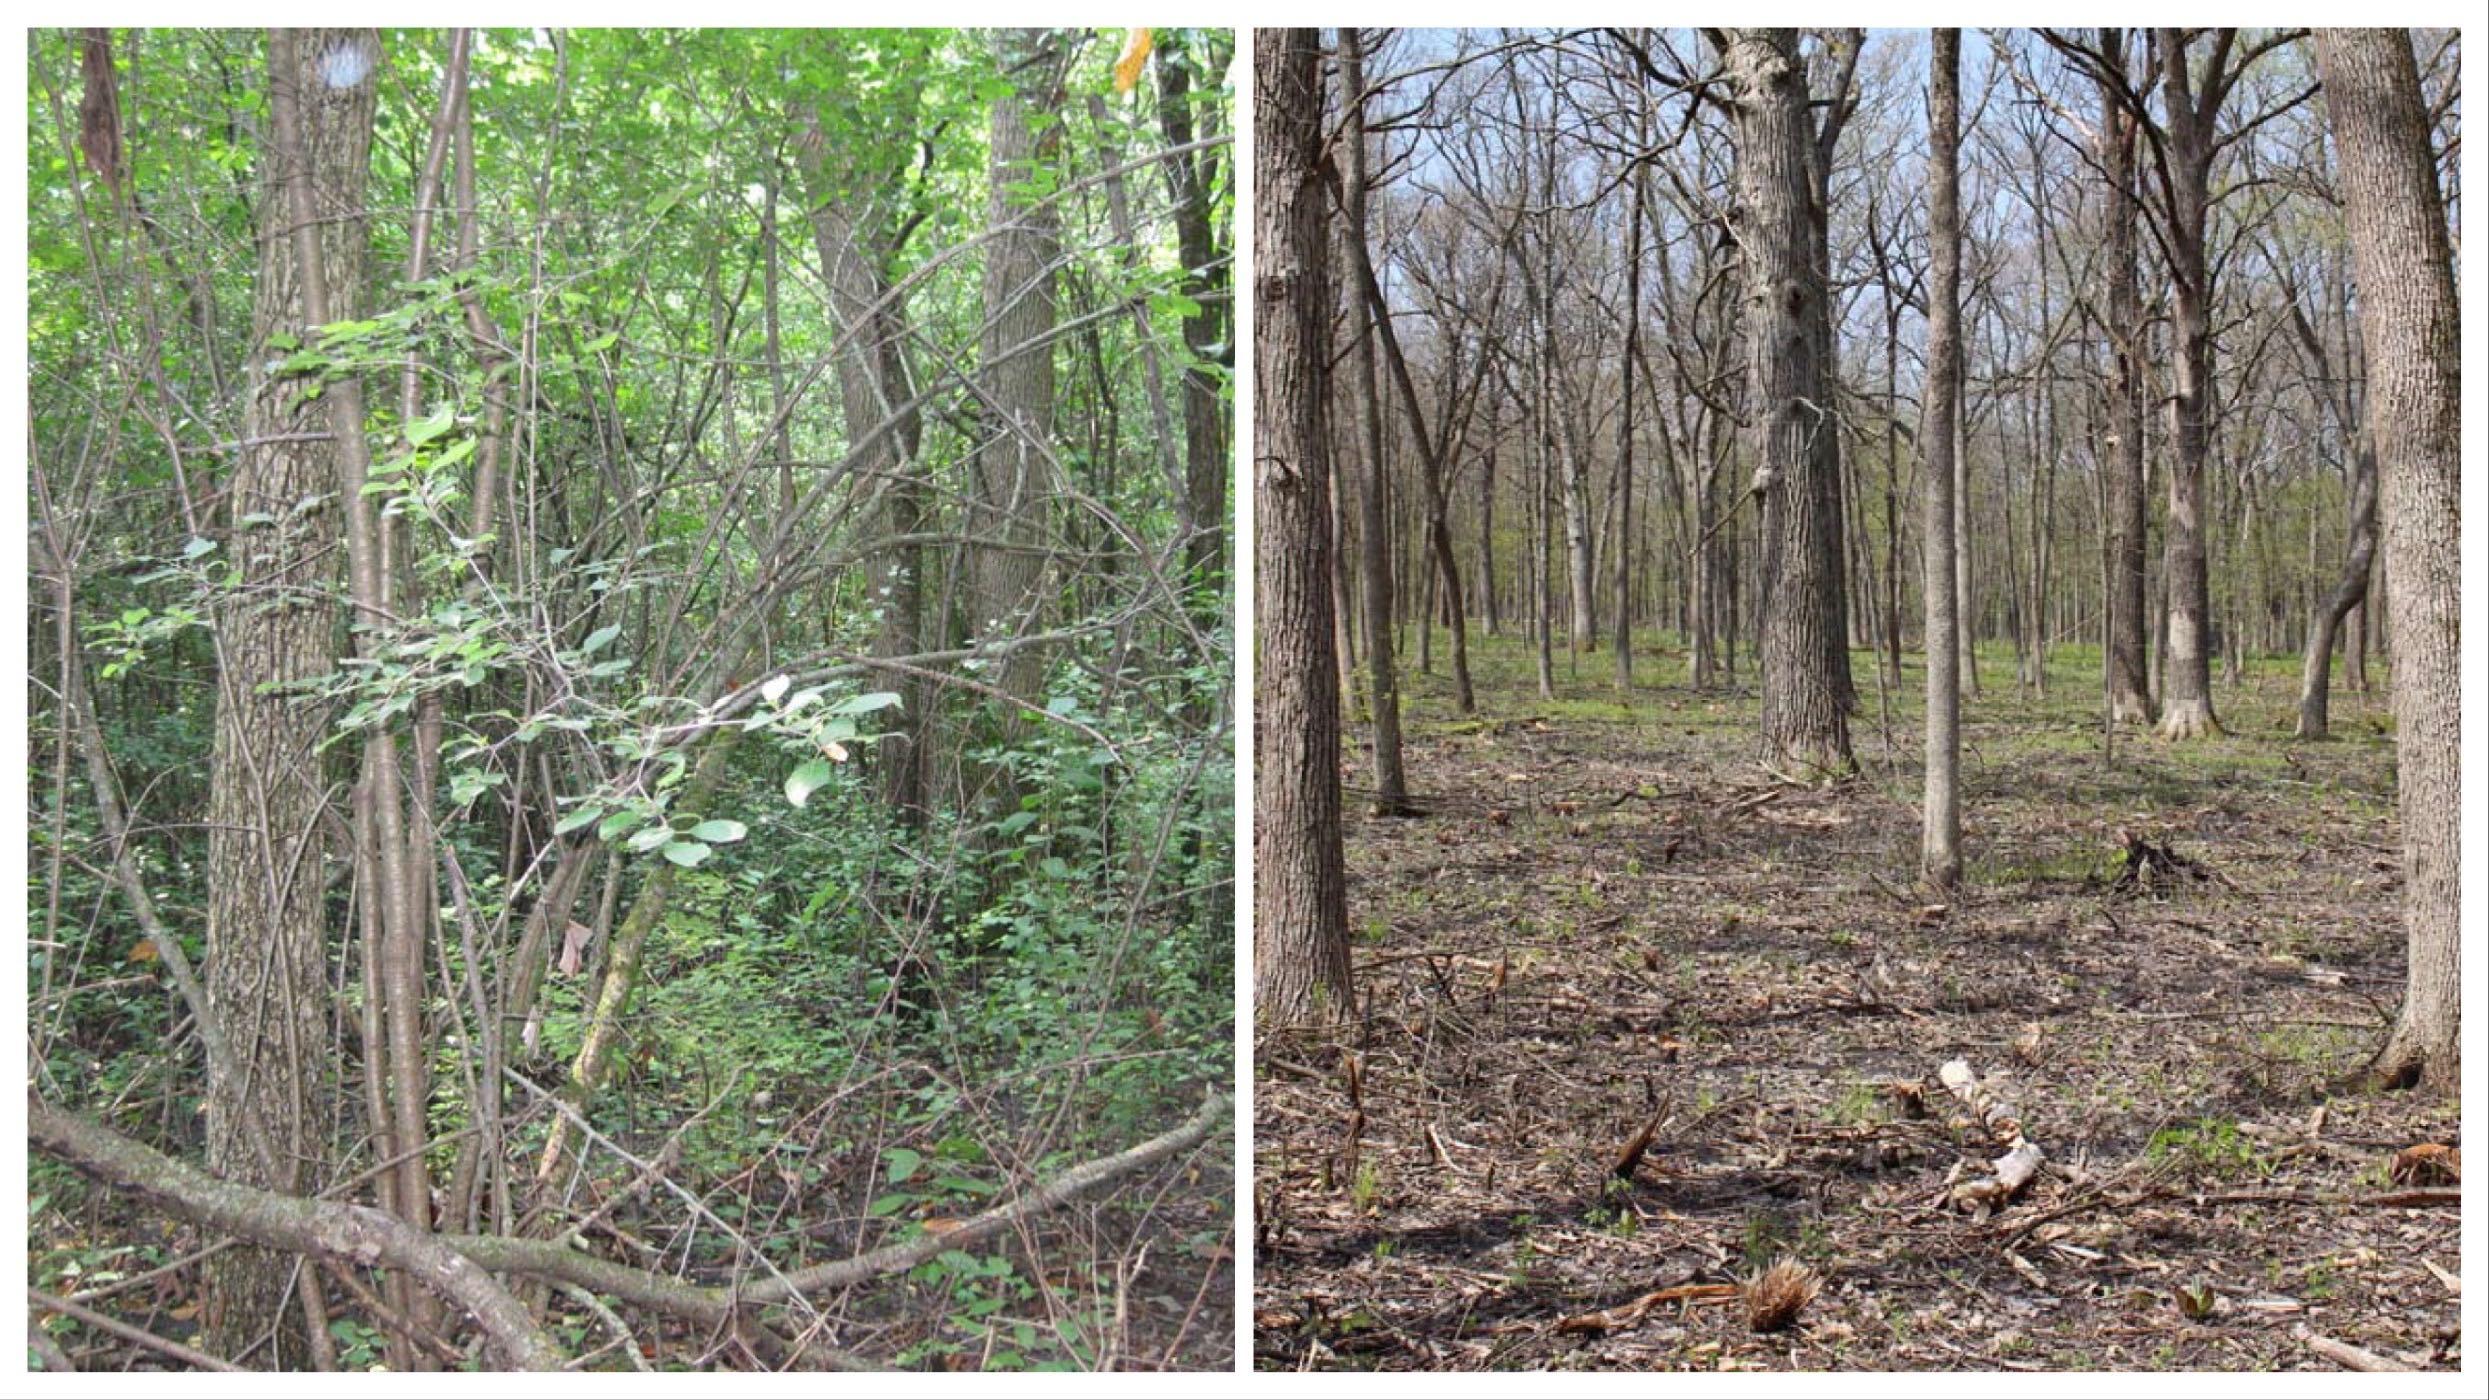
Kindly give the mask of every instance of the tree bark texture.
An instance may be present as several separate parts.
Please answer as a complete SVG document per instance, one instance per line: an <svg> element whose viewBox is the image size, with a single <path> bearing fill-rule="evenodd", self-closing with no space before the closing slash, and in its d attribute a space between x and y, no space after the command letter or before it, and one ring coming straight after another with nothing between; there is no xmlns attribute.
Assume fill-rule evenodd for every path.
<svg viewBox="0 0 2489 1400"><path fill-rule="evenodd" d="M336 1107L328 1075L335 1058L322 887L328 786L318 748L328 731L330 706L305 692L338 664L336 545L341 536L337 457L329 405L307 395L308 379L275 371L285 357L270 337L314 343L292 193L298 181L321 222L315 234L326 278L348 295L331 313L350 313L361 285L367 220L364 202L380 46L371 30L321 29L270 35L271 113L282 107L295 139L264 162L245 442L229 486L230 524L225 553L236 581L221 604L219 693L210 773L206 992L229 1054L212 1063L207 1096L207 1158L211 1171L233 1181L295 1195L318 1189L325 1174ZM264 1249L234 1249L209 1261L201 1339L210 1350L239 1361L273 1336L260 1360L274 1369L300 1365L306 1354L283 1320L296 1260ZM266 1140L251 1141L254 1119Z"/></svg>
<svg viewBox="0 0 2489 1400"><path fill-rule="evenodd" d="M2211 449L2214 362L2212 265L2207 248L2211 163L2217 151L2213 109L2199 106L2189 58L2189 36L2178 29L2155 30L2155 58L2161 65L2166 118L2167 203L2165 225L2172 280L2171 325L2174 344L2171 414L2171 462L2164 567L2167 580L2166 653L2162 670L2160 734L2172 740L2220 733L2210 689L2210 603L2203 496ZM2219 93L2221 64L2216 62L2209 92Z"/></svg>
<svg viewBox="0 0 2489 1400"><path fill-rule="evenodd" d="M1954 424L1959 414L1956 371L1961 352L1959 305L1961 226L1959 195L1959 30L1938 29L1931 32L1929 260L1926 411L1920 434L1926 469L1924 584L1926 677L1925 768L1921 875L1936 890L1951 890L1961 876L1959 789L1959 690L1953 532Z"/></svg>
<svg viewBox="0 0 2489 1400"><path fill-rule="evenodd" d="M2398 760L2398 798L2404 829L2404 905L2409 947L2408 985L2401 1016L2376 1068L2387 1082L2419 1081L2450 1091L2458 1082L2461 777L2460 766L2460 447L2459 316L2444 205L2436 180L2428 124L2409 33L2399 29L2319 30L2316 48L2334 133L2358 293L2367 374L2367 415L2381 476Z"/></svg>
<svg viewBox="0 0 2489 1400"><path fill-rule="evenodd" d="M2114 723L2150 724L2156 716L2148 681L2146 591L2147 498L2145 484L2144 327L2136 261L2135 167L2137 132L2133 119L2104 80L2098 148L2107 194L2103 201L2105 231L2103 252L2110 359L2108 422L2109 593L2104 660L2108 701ZM2124 31L2102 29L2100 46L2107 61L2124 66Z"/></svg>
<svg viewBox="0 0 2489 1400"><path fill-rule="evenodd" d="M1805 68L1793 30L1731 30L1721 40L1733 90L1737 148L1738 234L1745 264L1748 411L1764 552L1761 642L1763 747L1766 762L1800 777L1835 775L1853 770L1845 689L1829 663L1836 653L1845 659L1834 574L1840 569L1836 495L1818 477L1838 460L1824 445L1837 432L1820 350L1829 343L1829 301L1814 250L1813 135Z"/></svg>
<svg viewBox="0 0 2489 1400"><path fill-rule="evenodd" d="M1341 826L1339 685L1332 637L1330 463L1322 410L1328 380L1328 328L1333 303L1327 259L1327 195L1321 180L1323 102L1319 32L1304 28L1259 31L1256 44L1255 495L1257 536L1256 600L1260 650L1255 722L1255 976L1258 1016L1267 1023L1299 1022L1345 1010L1350 986Z"/></svg>
<svg viewBox="0 0 2489 1400"><path fill-rule="evenodd" d="M1359 450L1367 462L1359 494L1360 596L1365 623L1370 737L1377 814L1397 816L1410 810L1402 754L1397 666L1393 633L1394 605L1381 400L1375 347L1383 312L1367 300L1361 278L1348 295L1352 339L1350 391L1356 402ZM1367 265L1367 173L1362 50L1358 30L1344 26L1337 31L1339 79L1343 106L1342 146L1345 168L1341 191L1344 219L1342 235L1352 243L1351 264L1361 269Z"/></svg>
<svg viewBox="0 0 2489 1400"><path fill-rule="evenodd" d="M989 235L983 269L980 392L985 412L975 466L968 534L987 543L973 551L975 635L1001 639L1044 627L1044 543L1056 485L1051 457L1056 380L1052 337L1056 328L1059 215L1041 196L1048 184L1038 174L1059 144L1060 127L1033 119L1060 106L1063 53L1048 29L1005 30L997 41L997 62L1016 90L992 103L989 119L990 166ZM1013 650L998 670L997 683L1012 698L1034 700L1049 660L1043 648ZM1024 732L1028 716L1014 706L997 719L1006 739Z"/></svg>

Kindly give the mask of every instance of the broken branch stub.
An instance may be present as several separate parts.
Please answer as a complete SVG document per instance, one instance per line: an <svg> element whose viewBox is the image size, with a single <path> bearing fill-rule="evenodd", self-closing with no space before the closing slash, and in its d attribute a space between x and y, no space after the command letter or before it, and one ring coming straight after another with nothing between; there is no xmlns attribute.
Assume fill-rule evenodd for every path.
<svg viewBox="0 0 2489 1400"><path fill-rule="evenodd" d="M2045 1158L2040 1148L2025 1137L2020 1115L1982 1084L1966 1060L1957 1058L1942 1065L1938 1077L1948 1090L1972 1111L1989 1137L2007 1150L1991 1163L1991 1176L1954 1185L1949 1196L1955 1207L1985 1212L1998 1209L2018 1196L2036 1176Z"/></svg>

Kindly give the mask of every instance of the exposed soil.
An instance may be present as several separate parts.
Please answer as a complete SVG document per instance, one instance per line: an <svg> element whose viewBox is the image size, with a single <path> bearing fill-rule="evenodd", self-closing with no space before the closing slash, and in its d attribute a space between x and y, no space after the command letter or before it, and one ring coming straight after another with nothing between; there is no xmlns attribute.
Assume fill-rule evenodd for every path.
<svg viewBox="0 0 2489 1400"><path fill-rule="evenodd" d="M1609 657L1586 657L1561 700L1539 700L1517 642L1480 649L1480 714L1456 717L1440 678L1412 677L1409 776L1424 816L1351 819L1348 841L1359 1000L1345 1028L1264 1027L1257 1050L1255 1359L1261 1368L2330 1369L2324 1338L2412 1366L2459 1366L2457 1192L2391 1168L2399 1148L2459 1141L2451 1098L2370 1092L2355 1081L2400 996L2399 858L2382 695L2336 694L2337 741L2294 743L2284 662L2216 695L2233 736L2177 747L2126 734L2103 763L2093 654L2061 653L2046 702L2018 694L1994 657L1965 716L1969 894L1947 906L1915 894L1920 673L1901 677L1885 728L1871 660L1861 657L1860 781L1824 790L1777 784L1753 764L1753 695L1695 694L1664 655L1626 703L1608 686ZM2038 1179L1990 1214L1955 1199L2005 1151L1937 1078L1959 1056L2046 1157ZM1758 1335L1734 1287L1782 1258L1808 1266L1824 1284L1791 1328ZM2121 883L2137 842L2183 858ZM1613 1168L1644 1128L1649 1145L1627 1180Z"/></svg>

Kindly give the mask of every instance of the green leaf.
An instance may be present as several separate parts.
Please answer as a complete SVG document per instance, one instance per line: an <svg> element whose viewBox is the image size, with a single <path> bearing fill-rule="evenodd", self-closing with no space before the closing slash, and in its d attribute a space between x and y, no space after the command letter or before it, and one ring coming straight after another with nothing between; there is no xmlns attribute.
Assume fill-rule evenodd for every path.
<svg viewBox="0 0 2489 1400"><path fill-rule="evenodd" d="M664 857L678 866L695 867L707 860L712 853L712 847L697 841L678 841L667 843L662 852Z"/></svg>
<svg viewBox="0 0 2489 1400"><path fill-rule="evenodd" d="M729 844L743 840L748 835L748 828L742 822L726 819L709 819L698 823L692 830L692 836L699 840L721 844Z"/></svg>
<svg viewBox="0 0 2489 1400"><path fill-rule="evenodd" d="M597 835L601 840L612 841L640 824L641 818L637 812L627 808L614 813L603 821L598 828Z"/></svg>
<svg viewBox="0 0 2489 1400"><path fill-rule="evenodd" d="M468 769L460 771L453 776L449 798L454 806L462 806L478 798L486 791L502 783L507 775L496 771Z"/></svg>
<svg viewBox="0 0 2489 1400"><path fill-rule="evenodd" d="M439 409L422 419L408 425L406 431L406 438L410 445L419 447L440 436L452 426L454 415L451 405L444 405Z"/></svg>
<svg viewBox="0 0 2489 1400"><path fill-rule="evenodd" d="M890 692L872 692L849 697L835 705L828 713L836 715L849 716L864 714L900 705L903 699L899 694Z"/></svg>
<svg viewBox="0 0 2489 1400"><path fill-rule="evenodd" d="M567 835L601 820L605 814L603 807L590 805L574 812L557 823L554 829L555 835Z"/></svg>
<svg viewBox="0 0 2489 1400"><path fill-rule="evenodd" d="M589 635L580 645L580 655L592 655L618 638L624 628L619 624L613 624L599 629Z"/></svg>
<svg viewBox="0 0 2489 1400"><path fill-rule="evenodd" d="M888 1181L893 1185L903 1183L913 1177L923 1162L923 1154L913 1149L899 1147L890 1149L885 1154Z"/></svg>
<svg viewBox="0 0 2489 1400"><path fill-rule="evenodd" d="M187 541L183 550L183 558L188 559L195 559L215 550L217 546L213 540L194 536Z"/></svg>
<svg viewBox="0 0 2489 1400"><path fill-rule="evenodd" d="M823 760L812 760L800 766L785 782L786 796L791 804L800 807L805 805L813 793L830 781L835 771L833 765Z"/></svg>
<svg viewBox="0 0 2489 1400"><path fill-rule="evenodd" d="M868 1216L879 1218L898 1213L913 1204L916 1198L912 1192L892 1192L876 1198L868 1205Z"/></svg>

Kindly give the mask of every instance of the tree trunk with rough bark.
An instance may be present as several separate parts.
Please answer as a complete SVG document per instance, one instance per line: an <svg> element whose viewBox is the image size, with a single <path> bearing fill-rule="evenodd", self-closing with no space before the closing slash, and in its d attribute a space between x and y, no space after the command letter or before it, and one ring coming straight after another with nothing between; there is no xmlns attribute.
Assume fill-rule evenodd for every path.
<svg viewBox="0 0 2489 1400"><path fill-rule="evenodd" d="M1816 256L1812 198L1815 129L1795 30L1731 30L1719 39L1734 95L1740 235L1746 266L1747 389L1764 555L1761 641L1763 749L1767 764L1804 778L1846 774L1855 768L1847 726L1848 691L1830 663L1836 654L1846 659L1835 574L1840 568L1836 496L1819 475L1838 466L1822 439L1836 433L1820 351L1829 341L1829 300Z"/></svg>
<svg viewBox="0 0 2489 1400"><path fill-rule="evenodd" d="M982 542L972 550L973 637L999 639L1041 631L1046 623L1045 538L1057 486L1052 456L1056 380L1052 340L1057 324L1056 264L1059 254L1059 214L1043 197L1053 186L1045 167L1060 144L1059 114L1065 55L1051 30L1030 28L1002 31L996 38L996 62L1015 87L990 107L988 236L983 267L980 393L984 405L966 534ZM1011 652L998 668L996 683L1012 700L1035 701L1049 661L1045 648L1024 647ZM998 730L1007 742L1025 732L1030 719L1015 705L997 715ZM1004 811L1015 803L1006 773L983 774Z"/></svg>
<svg viewBox="0 0 2489 1400"><path fill-rule="evenodd" d="M2401 29L2318 30L2316 49L2333 130L2356 278L2367 375L2367 416L2381 476L2398 760L2398 798L2404 829L2404 908L2409 950L2407 991L2399 1020L2375 1067L2382 1080L2452 1090L2459 1082L2460 969L2460 443L2459 320L2446 219L2410 35Z"/></svg>
<svg viewBox="0 0 2489 1400"><path fill-rule="evenodd" d="M1324 107L1318 30L1259 30L1255 62L1256 268L1255 413L1256 599L1260 649L1255 714L1255 977L1257 1016L1267 1023L1287 1024L1345 1012L1350 994L1341 821L1339 684L1332 638L1330 463L1322 406L1327 390L1329 325L1333 304L1328 265L1327 195L1321 177Z"/></svg>
<svg viewBox="0 0 2489 1400"><path fill-rule="evenodd" d="M1374 776L1374 808L1379 815L1398 816L1410 811L1402 754L1394 622L1392 551L1386 506L1387 481L1376 347L1382 311L1371 304L1361 284L1350 291L1351 395L1356 401L1358 445L1367 467L1359 490L1360 592L1366 638L1369 734ZM1362 269L1370 255L1367 242L1367 171L1362 50L1358 30L1344 26L1337 31L1339 79L1343 109L1342 237L1351 244L1351 264Z"/></svg>
<svg viewBox="0 0 2489 1400"><path fill-rule="evenodd" d="M2166 109L2168 182L2165 228L2172 280L2171 323L2174 345L2171 414L2171 463L2164 566L2167 579L2167 651L2162 671L2160 734L2167 739L2188 739L2222 732L2212 704L2210 661L2210 600L2203 497L2211 450L2214 358L2212 263L2207 250L2211 163L2218 150L2212 112L2199 107L2185 33L2166 28L2155 31L2155 56L2162 68L2162 90Z"/></svg>
<svg viewBox="0 0 2489 1400"><path fill-rule="evenodd" d="M2145 608L2147 511L2144 431L2143 320L2136 262L2135 124L2107 83L2102 82L2098 156L2104 184L2104 274L2107 280L2107 335L2111 359L2108 389L2108 569L2107 644L2104 649L2107 699L2114 723L2150 724L2156 715L2148 680L2148 625ZM2126 61L2123 30L2100 30L2101 53L2122 70Z"/></svg>
<svg viewBox="0 0 2489 1400"><path fill-rule="evenodd" d="M1924 590L1926 671L1925 760L1921 877L1934 890L1950 891L1961 877L1958 755L1960 738L1957 630L1952 529L1954 422L1959 413L1956 370L1961 351L1959 320L1960 245L1959 162L1959 29L1931 31L1929 131L1931 179L1929 202L1930 272L1928 288L1927 401L1920 437L1926 467Z"/></svg>
<svg viewBox="0 0 2489 1400"><path fill-rule="evenodd" d="M855 212L873 199L856 191L860 173L839 171L814 113L798 111L796 149L817 257L824 272L839 342L836 376L846 444L879 507L880 528L893 543L875 553L871 571L873 600L882 612L873 652L882 657L909 657L929 649L925 618L925 548L915 542L927 510L917 457L922 429L903 349L904 302L884 303L892 287L881 237ZM931 803L927 737L933 694L920 677L890 672L876 682L901 697L897 718L870 755L884 801L903 826L921 825Z"/></svg>
<svg viewBox="0 0 2489 1400"><path fill-rule="evenodd" d="M254 333L242 450L230 484L226 557L235 574L216 625L221 649L208 819L207 998L229 1053L211 1063L206 1106L207 1164L219 1177L288 1194L307 1194L326 1185L336 1107L329 1077L336 1061L322 887L327 789L319 747L329 732L330 706L305 691L338 665L336 545L342 535L331 405L306 395L308 377L276 372L272 335L311 345L319 338L306 292L293 194L297 186L322 220L315 235L327 279L345 294L328 312L349 315L359 303L366 230L365 197L381 44L371 30L274 31L269 50L270 111L283 148L263 161ZM296 1368L308 1354L285 1316L298 1262L293 1255L242 1247L208 1261L201 1338L207 1349L241 1363Z"/></svg>

